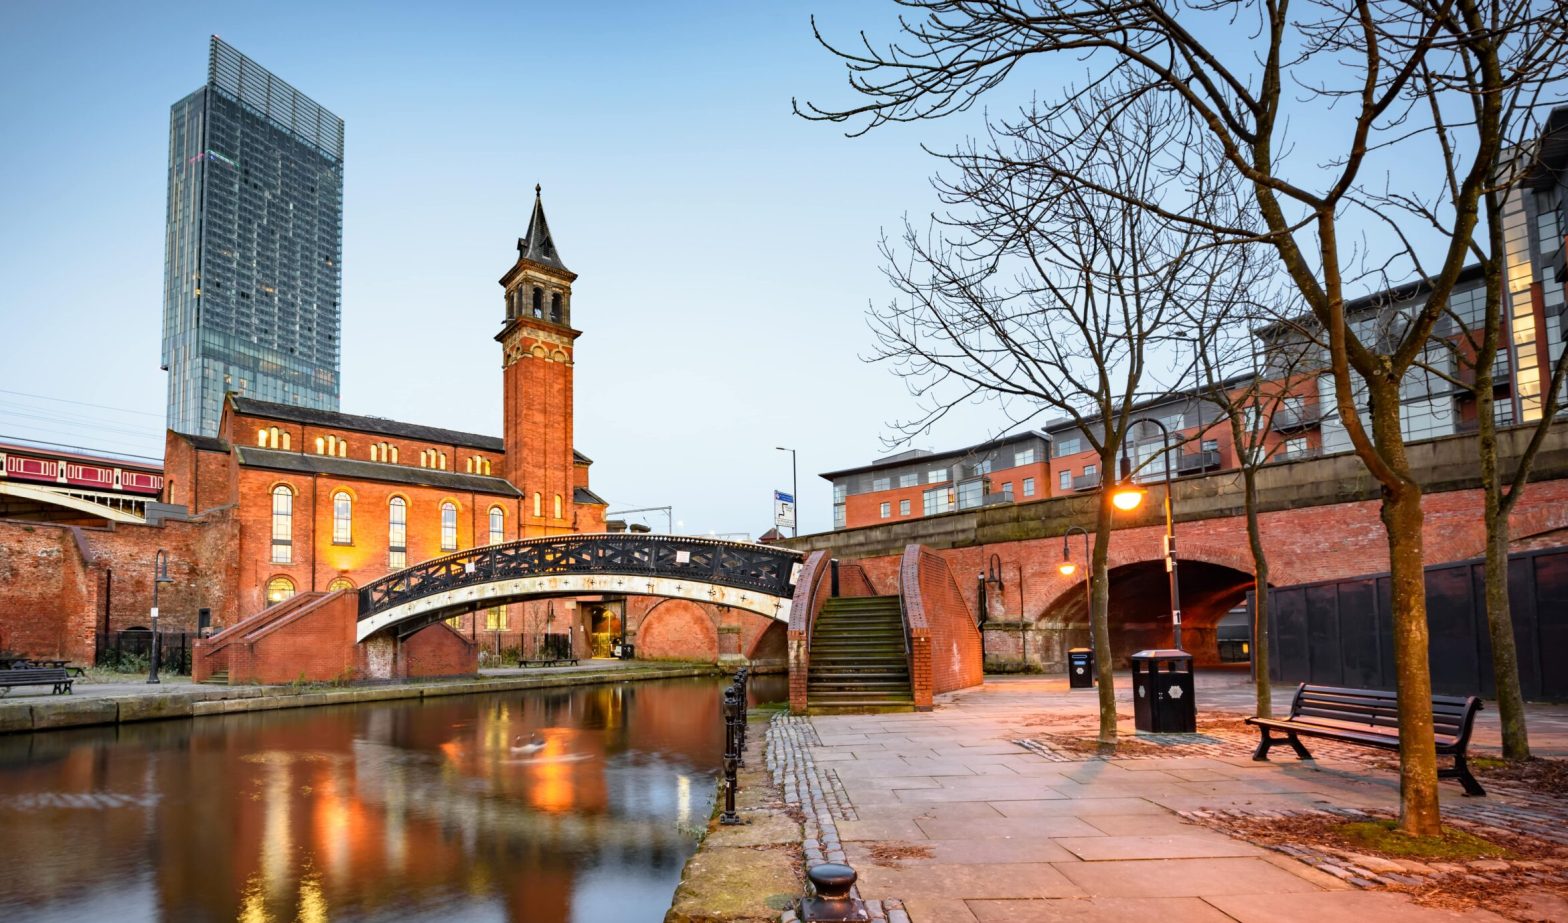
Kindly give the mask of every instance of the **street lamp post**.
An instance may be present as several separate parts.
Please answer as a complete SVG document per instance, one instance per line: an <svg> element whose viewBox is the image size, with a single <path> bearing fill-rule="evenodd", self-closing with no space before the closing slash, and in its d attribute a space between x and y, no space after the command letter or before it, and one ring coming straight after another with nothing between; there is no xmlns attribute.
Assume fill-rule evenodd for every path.
<svg viewBox="0 0 1568 923"><path fill-rule="evenodd" d="M792 495L795 507L795 523L792 527L792 537L798 536L798 530L800 499L798 491L798 474L796 452L794 448L776 447L777 450L790 452L792 459Z"/></svg>
<svg viewBox="0 0 1568 923"><path fill-rule="evenodd" d="M160 637L158 627L159 611L158 600L160 584L175 582L168 574L168 560L166 551L158 549L155 556L153 593L150 614L152 634L150 648L148 684L161 684L158 676L160 653Z"/></svg>
<svg viewBox="0 0 1568 923"><path fill-rule="evenodd" d="M1072 576L1077 567L1070 558L1069 538L1075 533L1082 535L1083 539L1086 572L1085 579L1086 618L1089 624L1089 647L1091 652L1095 649L1092 612L1092 601L1091 588L1092 570L1088 569L1090 564L1089 531L1081 526L1073 525L1064 533L1062 551L1063 558L1058 570L1064 576Z"/></svg>
<svg viewBox="0 0 1568 923"><path fill-rule="evenodd" d="M1165 486L1164 510L1165 514L1165 558L1169 577L1174 646L1178 650L1183 650L1176 544L1172 507L1172 482L1171 435L1168 428L1158 420L1147 419L1142 421L1157 426L1162 434L1162 452L1164 464ZM1119 510L1130 511L1139 506L1146 491L1134 483L1131 477L1131 465L1124 442L1121 460L1121 478L1113 496L1113 503Z"/></svg>

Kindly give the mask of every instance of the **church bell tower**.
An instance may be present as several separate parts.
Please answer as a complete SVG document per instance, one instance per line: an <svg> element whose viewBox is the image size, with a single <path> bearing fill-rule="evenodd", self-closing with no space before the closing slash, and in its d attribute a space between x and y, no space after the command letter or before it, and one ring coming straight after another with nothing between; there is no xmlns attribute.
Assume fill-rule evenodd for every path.
<svg viewBox="0 0 1568 923"><path fill-rule="evenodd" d="M581 332L571 327L571 285L578 276L564 266L549 229L542 204L540 187L536 185L536 199L525 236L518 241L518 261L500 280L505 293L504 327L496 337L503 350L505 462L502 475L524 493L520 533L521 538L574 532L573 374L574 344Z"/></svg>

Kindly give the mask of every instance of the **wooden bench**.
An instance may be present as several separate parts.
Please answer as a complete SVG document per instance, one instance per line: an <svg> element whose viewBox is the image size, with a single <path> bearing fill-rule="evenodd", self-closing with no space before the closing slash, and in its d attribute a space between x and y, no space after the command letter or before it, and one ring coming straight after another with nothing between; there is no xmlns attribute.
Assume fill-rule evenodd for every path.
<svg viewBox="0 0 1568 923"><path fill-rule="evenodd" d="M7 694L13 686L52 685L52 694L70 694L73 681L63 668L36 668L16 667L11 669L0 671L0 697Z"/></svg>
<svg viewBox="0 0 1568 923"><path fill-rule="evenodd" d="M1288 719L1249 717L1246 722L1259 728L1261 739L1252 759L1266 762L1269 749L1275 744L1289 744L1301 759L1313 759L1298 737L1311 736L1392 751L1399 750L1399 722L1395 692L1301 684L1293 699ZM1457 778L1468 796L1482 796L1487 794L1468 769L1466 754L1475 716L1483 705L1478 697L1432 696L1431 704L1437 755L1454 757L1454 766L1437 770L1440 778ZM1276 731L1284 733L1284 737L1275 736Z"/></svg>
<svg viewBox="0 0 1568 923"><path fill-rule="evenodd" d="M85 677L85 668L79 665L70 664L67 659L42 659L34 658L28 662L30 666L40 668L56 668L65 670L77 677Z"/></svg>

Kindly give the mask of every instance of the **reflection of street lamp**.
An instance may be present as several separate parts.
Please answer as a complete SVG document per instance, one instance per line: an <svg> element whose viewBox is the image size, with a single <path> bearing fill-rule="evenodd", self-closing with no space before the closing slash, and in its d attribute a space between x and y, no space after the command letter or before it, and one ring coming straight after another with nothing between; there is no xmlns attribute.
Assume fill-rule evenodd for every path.
<svg viewBox="0 0 1568 923"><path fill-rule="evenodd" d="M1158 420L1146 419L1141 422L1155 425L1162 433L1162 456L1165 479L1165 551L1166 567L1169 574L1174 647L1182 651L1181 613L1175 537L1172 506L1172 482L1170 450L1171 435L1167 427ZM1140 505L1146 490L1132 481L1131 466L1124 441L1120 467L1121 478L1112 496L1113 505L1124 511L1131 511Z"/></svg>
<svg viewBox="0 0 1568 923"><path fill-rule="evenodd" d="M158 602L159 588L161 584L174 582L168 574L168 564L167 553L160 548L155 554L154 581L151 612L150 610L152 636L150 650L150 660L148 684L160 684L158 675L160 648L158 627L159 611Z"/></svg>
<svg viewBox="0 0 1568 923"><path fill-rule="evenodd" d="M1069 538L1075 532L1083 536L1086 573L1085 580L1086 618L1089 623L1089 646L1092 652L1094 648L1094 636L1092 616L1092 600L1090 590L1090 581L1092 577L1092 571L1088 569L1090 564L1089 533L1084 527L1073 525L1063 534L1062 561L1057 570L1064 576L1070 577L1076 572L1076 566L1070 557Z"/></svg>

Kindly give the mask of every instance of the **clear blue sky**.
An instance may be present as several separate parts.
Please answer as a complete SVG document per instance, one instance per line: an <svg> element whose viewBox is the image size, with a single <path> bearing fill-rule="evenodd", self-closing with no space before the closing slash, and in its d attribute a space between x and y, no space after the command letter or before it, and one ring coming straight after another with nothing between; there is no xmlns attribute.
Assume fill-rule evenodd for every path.
<svg viewBox="0 0 1568 923"><path fill-rule="evenodd" d="M791 95L842 97L842 68L811 40L810 4L340 3L87 3L8 0L0 9L0 120L9 130L0 151L0 270L5 337L0 375L0 434L160 455L166 375L158 368L169 105L204 83L208 34L216 33L347 120L342 410L500 434L499 277L512 263L538 181L564 261L578 273L573 318L583 331L577 368L577 447L595 460L594 487L616 506L672 505L685 530L759 533L770 525L771 489L789 487L788 445L799 449L804 531L830 527L829 487L815 473L869 461L884 450L885 421L908 415L911 401L890 374L857 358L871 349L864 308L889 297L875 246L881 229L931 210L930 160L916 149L919 138L961 138L963 122L879 132L855 141L790 114ZM837 33L888 19L890 5L815 3ZM933 434L925 444L942 447L984 438L995 419L974 415Z"/></svg>

